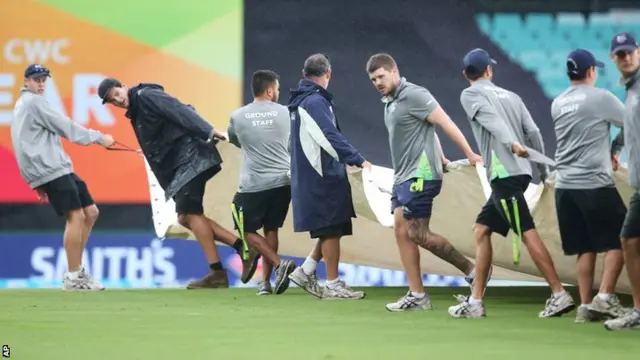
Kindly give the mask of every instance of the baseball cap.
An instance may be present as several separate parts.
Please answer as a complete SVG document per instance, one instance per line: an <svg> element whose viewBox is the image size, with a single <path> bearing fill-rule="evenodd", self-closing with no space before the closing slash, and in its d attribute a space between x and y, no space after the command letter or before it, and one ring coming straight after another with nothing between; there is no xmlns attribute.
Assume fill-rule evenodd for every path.
<svg viewBox="0 0 640 360"><path fill-rule="evenodd" d="M623 32L614 36L611 42L611 46L610 51L613 55L619 51L630 51L635 50L639 47L633 35L628 32Z"/></svg>
<svg viewBox="0 0 640 360"><path fill-rule="evenodd" d="M586 73L589 68L594 67L600 68L604 68L604 62L598 61L592 53L584 49L576 49L568 55L566 64L568 73L571 73L577 75L582 75Z"/></svg>
<svg viewBox="0 0 640 360"><path fill-rule="evenodd" d="M122 87L122 85L117 79L111 78L105 78L105 79L101 81L98 87L98 95L102 100L102 104L106 104L106 95L108 94L109 90L115 87Z"/></svg>
<svg viewBox="0 0 640 360"><path fill-rule="evenodd" d="M466 54L463 60L464 68L466 73L470 75L477 75L482 73L486 70L488 66L494 64L498 63L493 59L490 56L486 51L480 48L475 48L477 49L472 50Z"/></svg>
<svg viewBox="0 0 640 360"><path fill-rule="evenodd" d="M24 73L24 77L27 78L38 78L46 76L46 77L50 77L50 70L42 65L38 64L31 64L25 69Z"/></svg>

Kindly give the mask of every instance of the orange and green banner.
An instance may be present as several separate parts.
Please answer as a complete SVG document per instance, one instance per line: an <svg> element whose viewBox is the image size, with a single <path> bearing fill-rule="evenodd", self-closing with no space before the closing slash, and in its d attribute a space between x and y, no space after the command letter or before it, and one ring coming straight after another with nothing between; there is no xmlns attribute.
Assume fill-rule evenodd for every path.
<svg viewBox="0 0 640 360"><path fill-rule="evenodd" d="M129 121L122 110L102 105L95 88L104 77L114 77L131 86L145 81L162 84L167 92L194 106L201 115L215 126L226 128L230 112L240 106L242 98L243 0L212 1L208 0L192 0L188 1L114 0L103 2L76 0L1 0L0 72L0 203L22 203L37 202L37 198L20 176L13 153L10 135L10 127L14 105L22 85L24 69L31 63L40 63L51 69L52 77L47 84L45 95L49 103L78 123L112 135L120 142L138 147ZM149 193L143 159L130 153L109 152L98 146L83 147L65 141L65 148L73 161L76 173L86 181L96 201L100 203L149 203Z"/></svg>

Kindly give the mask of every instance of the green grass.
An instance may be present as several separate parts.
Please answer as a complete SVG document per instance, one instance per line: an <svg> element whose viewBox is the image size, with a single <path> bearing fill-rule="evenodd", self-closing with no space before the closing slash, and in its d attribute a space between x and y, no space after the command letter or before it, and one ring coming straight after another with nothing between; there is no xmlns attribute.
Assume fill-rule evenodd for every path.
<svg viewBox="0 0 640 360"><path fill-rule="evenodd" d="M488 317L484 319L451 319L446 308L456 302L451 295L465 289L433 288L430 292L436 308L432 311L405 313L388 313L383 306L404 293L405 289L389 288L366 289L369 297L360 301L320 301L295 288L280 296L259 297L250 289L200 290L109 290L98 293L67 293L56 290L9 290L0 292L0 343L10 345L14 359L289 359L393 359L405 357L436 359L596 359L636 359L640 347L639 332L608 332L599 324L573 324L574 312L562 318L538 319L537 315L548 295L548 288L490 288L486 301Z"/></svg>

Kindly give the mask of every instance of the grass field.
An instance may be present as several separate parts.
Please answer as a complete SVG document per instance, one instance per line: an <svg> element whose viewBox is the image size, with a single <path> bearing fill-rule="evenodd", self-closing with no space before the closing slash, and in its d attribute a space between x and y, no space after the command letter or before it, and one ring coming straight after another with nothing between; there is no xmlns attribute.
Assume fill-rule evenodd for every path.
<svg viewBox="0 0 640 360"><path fill-rule="evenodd" d="M403 294L406 289L390 288L367 288L368 297L360 301L323 301L313 298L299 289L292 289L280 296L257 297L252 289L236 289L189 291L177 289L165 290L109 290L98 293L66 293L56 290L9 290L0 292L0 342L11 347L11 358L20 359L267 359L393 359L407 356L431 359L587 359L634 359L640 352L640 332L608 332L599 324L574 324L574 311L562 318L538 319L537 315L548 296L548 288L490 288L486 300L488 317L484 319L451 319L445 309L456 302L452 295L466 289L434 288L429 291L436 307L432 312L387 313L383 305Z"/></svg>

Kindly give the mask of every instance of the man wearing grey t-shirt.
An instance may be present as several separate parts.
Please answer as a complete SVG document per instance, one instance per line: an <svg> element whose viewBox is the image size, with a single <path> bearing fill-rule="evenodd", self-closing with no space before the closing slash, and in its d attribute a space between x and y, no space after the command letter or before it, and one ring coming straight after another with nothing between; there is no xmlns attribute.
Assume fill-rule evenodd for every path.
<svg viewBox="0 0 640 360"><path fill-rule="evenodd" d="M472 285L475 274L473 263L456 250L448 240L430 230L429 224L434 200L440 192L442 185L443 165L442 161L443 155L434 129L437 124L453 140L473 164L483 159L472 151L464 136L444 111L429 91L400 77L398 67L394 59L388 54L381 53L372 56L367 62L366 69L373 84L383 96L384 110L384 119L389 135L389 142L394 172L394 181L391 211L394 215L394 227L396 231L396 239L404 269L407 275L410 289L407 294L395 302L386 305L387 310L396 312L403 311L432 309L432 305L424 289L421 279L419 245L456 267L466 275L466 280Z"/></svg>
<svg viewBox="0 0 640 360"><path fill-rule="evenodd" d="M596 59L588 50L576 49L568 55L566 64L571 86L552 101L551 109L557 144L555 157L556 165L555 204L564 255L572 256L577 255L577 270L581 304L577 311L576 322L598 321L602 318L615 318L623 315L623 309L614 291L623 266L623 260L619 236L626 213L626 207L614 184L612 158L610 152L610 125L622 126L624 106L610 91L594 87L598 77L596 68L603 68L604 64ZM591 293L593 285L596 257L598 253L606 253L602 281L598 294L593 299Z"/></svg>
<svg viewBox="0 0 640 360"><path fill-rule="evenodd" d="M611 58L622 75L622 82L626 89L625 111L623 120L624 126L624 143L627 153L629 184L635 191L631 198L625 220L620 234L622 241L623 256L632 290L635 310L627 312L623 317L606 321L604 325L607 330L626 330L633 329L640 330L640 192L640 64L640 50L636 40L630 33L624 32L614 36L611 42Z"/></svg>
<svg viewBox="0 0 640 360"><path fill-rule="evenodd" d="M484 49L474 49L465 55L463 61L465 77L471 85L462 91L460 99L471 126L485 162L487 177L490 182L492 194L477 217L474 232L476 243L476 279L471 296L449 308L450 315L456 318L476 318L486 316L483 300L486 284L486 280L492 260L491 236L494 232L506 237L511 229L517 235L514 246L519 247L520 240L524 243L533 261L550 286L553 293L538 317L560 316L576 307L573 300L560 281L552 259L537 231L527 203L524 194L532 178L531 163L525 158L529 155L526 148L520 144L525 143L538 152L544 153L542 137L523 101L517 94L497 86L492 82L494 61ZM538 164L541 177L545 179L547 171L546 166ZM519 258L515 255L514 262L518 262Z"/></svg>
<svg viewBox="0 0 640 360"><path fill-rule="evenodd" d="M278 242L278 229L282 227L287 215L291 198L290 181L288 175L290 160L288 149L290 130L289 110L284 106L277 103L279 95L279 77L275 72L268 70L259 70L252 75L253 102L234 111L231 116L228 128L229 141L242 150L242 161L238 191L233 199L235 228L265 257L263 280L258 287L258 295L267 295L272 293L270 279L273 266L276 268L275 294L282 294L289 286L289 276L295 268L295 263L290 260L281 260L277 254ZM261 227L264 231L265 237L260 236L257 232Z"/></svg>

